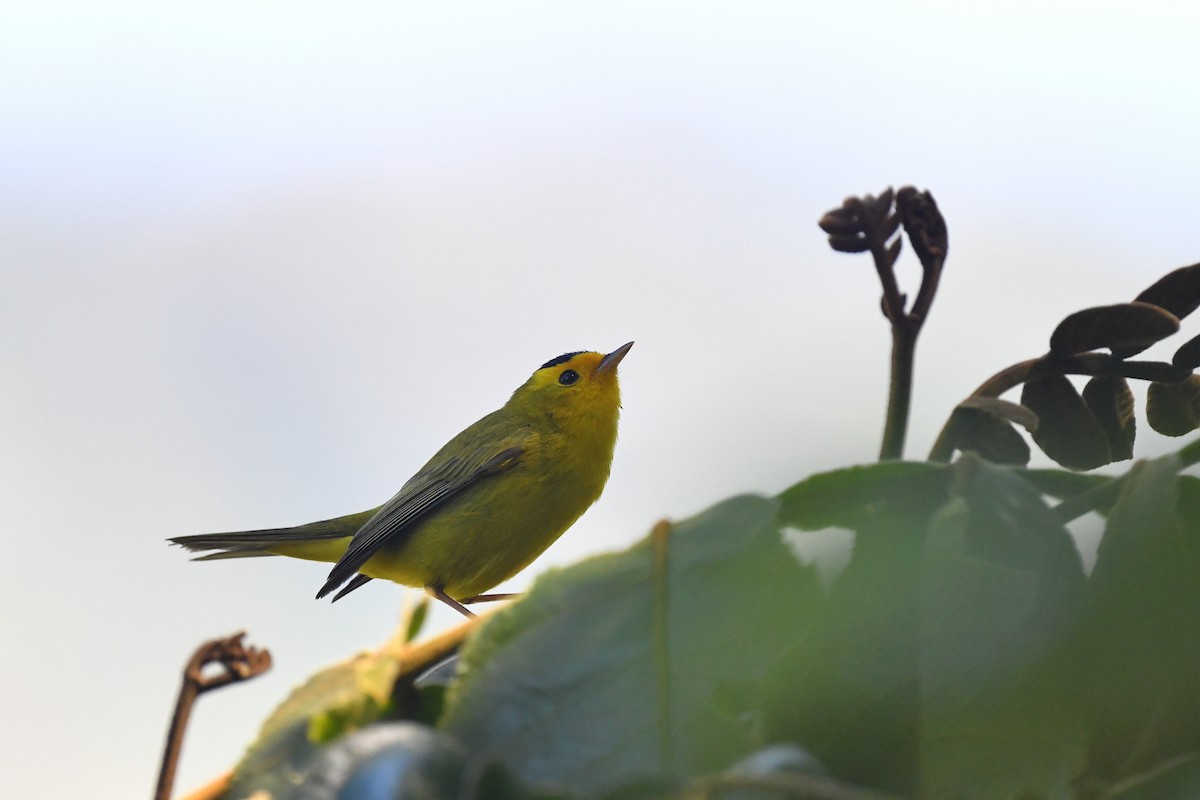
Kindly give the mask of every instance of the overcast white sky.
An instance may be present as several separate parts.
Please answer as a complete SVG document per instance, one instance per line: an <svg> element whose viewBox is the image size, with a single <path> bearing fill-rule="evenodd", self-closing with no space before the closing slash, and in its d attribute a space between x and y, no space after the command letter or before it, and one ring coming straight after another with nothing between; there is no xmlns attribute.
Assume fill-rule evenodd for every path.
<svg viewBox="0 0 1200 800"><path fill-rule="evenodd" d="M181 665L199 641L244 628L277 659L269 677L201 700L184 754L178 790L194 787L233 763L268 711L306 674L389 636L404 590L377 582L335 605L312 600L327 568L283 559L196 565L162 540L176 534L294 524L363 509L383 501L449 436L503 402L537 365L561 352L638 343L621 368L625 410L612 479L600 504L509 589L522 589L537 571L636 541L657 518L686 516L738 491L776 492L811 472L873 459L881 426L889 344L868 259L830 253L814 221L844 196L911 182L932 189L950 222L948 271L920 348L910 455L923 456L950 407L995 369L1042 352L1057 320L1082 306L1128 300L1164 271L1198 260L1199 12L1181 3L950 3L602 3L207 3L196 5L122 2L12 4L0 26L0 483L6 525L0 575L2 796L132 798L149 795ZM915 262L905 258L903 280L915 288ZM1167 446L1147 435L1142 454Z"/></svg>

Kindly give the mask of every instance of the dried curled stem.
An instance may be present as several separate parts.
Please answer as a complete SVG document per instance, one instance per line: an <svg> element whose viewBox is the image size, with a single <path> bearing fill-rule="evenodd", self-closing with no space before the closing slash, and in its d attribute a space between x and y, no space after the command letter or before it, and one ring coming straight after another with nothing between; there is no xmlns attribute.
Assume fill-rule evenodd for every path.
<svg viewBox="0 0 1200 800"><path fill-rule="evenodd" d="M870 252L883 290L880 309L891 324L893 339L888 407L880 453L880 460L902 457L910 408L916 341L936 294L948 247L947 227L931 194L906 186L895 193L889 188L878 196L848 197L841 207L827 212L818 224L828 234L830 247L841 252ZM889 242L902 225L923 268L922 282L912 309L905 310L907 298L900 290L893 267L901 251L902 239L898 237Z"/></svg>
<svg viewBox="0 0 1200 800"><path fill-rule="evenodd" d="M169 800L185 731L192 707L199 695L224 686L250 679L267 671L272 664L269 651L243 645L244 631L229 637L207 641L196 650L185 667L181 686L167 738L154 798L158 800ZM214 665L220 667L219 671L206 674L206 670Z"/></svg>

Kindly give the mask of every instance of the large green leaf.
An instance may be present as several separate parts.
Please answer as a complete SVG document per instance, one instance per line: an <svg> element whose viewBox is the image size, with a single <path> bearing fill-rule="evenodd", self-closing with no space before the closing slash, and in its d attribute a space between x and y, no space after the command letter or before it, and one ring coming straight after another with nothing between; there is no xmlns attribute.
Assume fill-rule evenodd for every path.
<svg viewBox="0 0 1200 800"><path fill-rule="evenodd" d="M824 761L839 777L876 787L928 798L1066 797L1069 783L1082 765L1082 725L1071 709L1052 702L1060 637L1075 619L1084 583L1081 563L1070 537L1046 507L1038 490L1015 471L966 455L947 472L952 480L949 498L933 509L882 502L874 515L858 515L857 540L852 560L838 581L812 634L779 663L770 676L767 714L770 734L795 741ZM870 507L865 497L853 496L854 508Z"/></svg>
<svg viewBox="0 0 1200 800"><path fill-rule="evenodd" d="M1162 759L1200 749L1200 527L1195 479L1178 476L1182 463L1176 455L1136 464L1123 482L1121 496L1111 511L1092 574L1086 659L1088 702L1094 733L1092 761L1107 776L1119 778L1148 767Z"/></svg>
<svg viewBox="0 0 1200 800"><path fill-rule="evenodd" d="M1016 468L1014 472L1033 484L1042 494L1061 500L1069 499L1109 483L1112 479L1108 476L1092 473L1083 473L1051 468Z"/></svg>
<svg viewBox="0 0 1200 800"><path fill-rule="evenodd" d="M948 483L949 469L948 465L923 462L885 461L876 464L857 466L816 474L787 489L778 496L782 504L778 518L782 524L805 530L818 530L830 527L857 528L882 515L886 516L888 507L901 510L911 509L918 513L927 513L944 501Z"/></svg>
<svg viewBox="0 0 1200 800"><path fill-rule="evenodd" d="M1008 477L995 474L978 476L967 493L948 502L932 521L926 540L922 593L918 674L921 690L920 709L919 784L921 797L1002 800L1021 797L1070 798L1071 784L1083 766L1084 725L1075 710L1056 701L1053 668L1056 638L1065 629L1073 599L1059 594L1058 601L1044 603L1052 570L1042 573L1021 557L1041 549L1031 542L980 543L980 534L1009 539L1018 531L997 515L1019 493ZM1082 579L1066 558L1060 561L1061 579L1078 590ZM1024 518L1045 518L1028 494L1019 501ZM1053 541L1061 536L1044 524Z"/></svg>
<svg viewBox="0 0 1200 800"><path fill-rule="evenodd" d="M735 497L677 525L659 524L649 538L625 552L598 557L540 577L526 597L490 618L464 651L462 677L451 693L442 726L484 757L496 757L526 781L560 783L593 795L647 775L687 776L719 770L762 744L752 713L761 705L757 693L762 674L786 645L799 639L822 600L815 571L799 564L781 540L776 519L778 501L756 496Z"/></svg>
<svg viewBox="0 0 1200 800"><path fill-rule="evenodd" d="M1101 796L1100 800L1189 800L1200 797L1200 755L1192 754L1180 757L1127 780L1116 786L1110 791Z"/></svg>
<svg viewBox="0 0 1200 800"><path fill-rule="evenodd" d="M365 652L321 670L296 689L264 722L258 738L248 749L235 771L234 782L228 797L243 797L260 791L277 800L296 797L296 777L312 768L316 757L327 743L347 732L359 729L383 717L390 706L392 690L401 666L399 655L405 642L408 626L403 626L379 651Z"/></svg>

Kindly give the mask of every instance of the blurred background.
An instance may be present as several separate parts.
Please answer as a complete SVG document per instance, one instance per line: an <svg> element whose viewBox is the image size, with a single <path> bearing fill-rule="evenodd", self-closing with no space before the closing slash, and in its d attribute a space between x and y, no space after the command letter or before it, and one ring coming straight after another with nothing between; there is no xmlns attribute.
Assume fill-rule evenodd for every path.
<svg viewBox="0 0 1200 800"><path fill-rule="evenodd" d="M844 197L910 183L933 191L950 224L949 266L919 349L909 456L923 457L952 406L999 367L1042 353L1054 324L1078 307L1128 300L1167 270L1200 260L1196 189L1200 175L1197 7L1180 4L876 2L808 3L206 3L194 6L118 0L110 3L28 3L6 9L0 35L0 483L3 500L0 691L0 794L10 797L148 797L183 663L199 641L243 629L276 656L269 676L201 699L185 747L177 790L189 790L233 764L272 707L313 670L386 640L398 620L406 591L378 581L334 605L312 599L328 567L283 559L195 565L163 539L178 534L296 524L365 509L385 500L452 434L497 406L542 362L565 351L638 343L621 368L625 412L611 480L602 500L536 564L502 589L521 591L539 571L637 541L658 518L682 518L736 492L777 492L811 472L874 459L882 426L889 342L870 259L831 253L815 220ZM910 294L920 278L910 253L899 265ZM1142 456L1175 446L1143 430ZM458 621L437 609L433 629Z"/></svg>

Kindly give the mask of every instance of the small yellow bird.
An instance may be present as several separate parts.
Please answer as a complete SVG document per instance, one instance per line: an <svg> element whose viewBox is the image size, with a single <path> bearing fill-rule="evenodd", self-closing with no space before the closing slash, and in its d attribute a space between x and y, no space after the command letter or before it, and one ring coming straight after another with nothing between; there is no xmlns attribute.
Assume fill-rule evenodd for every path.
<svg viewBox="0 0 1200 800"><path fill-rule="evenodd" d="M290 528L183 536L168 540L195 552L214 551L196 560L278 555L335 563L317 597L321 598L340 588L334 601L376 577L421 588L467 616L475 616L463 605L508 596L482 594L522 570L560 536L599 498L611 470L620 405L617 366L634 344L630 342L609 353L571 352L545 362L500 408L471 425L446 444L386 504L367 511Z"/></svg>

